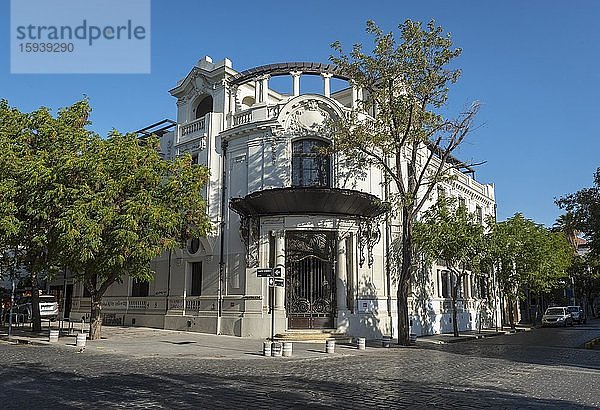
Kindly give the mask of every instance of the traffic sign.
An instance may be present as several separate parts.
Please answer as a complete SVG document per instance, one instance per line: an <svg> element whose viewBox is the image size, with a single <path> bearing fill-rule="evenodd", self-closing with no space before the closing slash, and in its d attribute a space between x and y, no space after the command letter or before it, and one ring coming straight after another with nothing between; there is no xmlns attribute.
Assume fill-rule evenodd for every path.
<svg viewBox="0 0 600 410"><path fill-rule="evenodd" d="M273 276L276 277L281 277L282 275L282 268L280 267L275 267L273 270Z"/></svg>
<svg viewBox="0 0 600 410"><path fill-rule="evenodd" d="M256 273L257 273L257 277L268 277L272 276L273 270L270 268L257 268Z"/></svg>
<svg viewBox="0 0 600 410"><path fill-rule="evenodd" d="M274 278L274 285L278 287L285 287L285 280L282 278Z"/></svg>

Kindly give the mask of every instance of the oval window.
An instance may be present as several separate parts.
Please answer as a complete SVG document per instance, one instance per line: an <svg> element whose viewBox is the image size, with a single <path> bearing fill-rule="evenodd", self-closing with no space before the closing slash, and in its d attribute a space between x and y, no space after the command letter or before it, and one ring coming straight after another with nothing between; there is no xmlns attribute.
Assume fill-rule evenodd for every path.
<svg viewBox="0 0 600 410"><path fill-rule="evenodd" d="M199 238L195 238L191 240L190 239L188 246L188 251L190 254L194 254L197 253L200 247L200 240Z"/></svg>

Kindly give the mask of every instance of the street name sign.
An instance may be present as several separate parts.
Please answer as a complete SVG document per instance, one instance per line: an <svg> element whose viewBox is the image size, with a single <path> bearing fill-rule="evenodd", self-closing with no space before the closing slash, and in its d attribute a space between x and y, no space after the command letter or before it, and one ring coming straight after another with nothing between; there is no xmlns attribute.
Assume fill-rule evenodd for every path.
<svg viewBox="0 0 600 410"><path fill-rule="evenodd" d="M272 276L273 270L270 268L257 268L256 273L257 273L257 277L268 277Z"/></svg>

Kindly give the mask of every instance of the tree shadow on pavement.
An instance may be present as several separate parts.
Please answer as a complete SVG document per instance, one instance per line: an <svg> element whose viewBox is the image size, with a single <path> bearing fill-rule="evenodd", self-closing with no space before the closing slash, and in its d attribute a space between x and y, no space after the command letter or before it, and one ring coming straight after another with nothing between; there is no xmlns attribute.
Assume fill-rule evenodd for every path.
<svg viewBox="0 0 600 410"><path fill-rule="evenodd" d="M175 365L162 366L157 363L125 360L108 366L123 369L119 371L103 371L101 362L91 363L92 367L74 370L56 370L41 363L19 363L0 370L2 377L0 393L3 408L87 408L91 407L108 408L122 407L133 408L248 408L418 408L429 407L452 408L458 407L543 408L547 409L590 408L569 401L533 398L507 390L466 384L462 385L385 378L369 372L348 374L337 370L335 364L330 361L319 360L310 362L274 361L262 363L235 360L211 362L208 370L194 370L195 366L203 366L202 362L192 363L189 368L180 372Z"/></svg>

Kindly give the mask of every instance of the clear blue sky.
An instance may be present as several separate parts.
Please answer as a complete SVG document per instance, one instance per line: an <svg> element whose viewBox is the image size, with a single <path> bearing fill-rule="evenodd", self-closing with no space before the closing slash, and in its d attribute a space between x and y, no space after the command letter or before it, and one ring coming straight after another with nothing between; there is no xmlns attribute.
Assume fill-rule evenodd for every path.
<svg viewBox="0 0 600 410"><path fill-rule="evenodd" d="M331 41L338 40L348 47L355 42L370 43L364 32L365 20L372 19L388 31L407 18L425 21L433 18L452 34L455 44L464 50L457 64L463 69L463 76L451 94L452 105L458 107L476 99L482 103L478 129L459 155L464 160L488 161L476 171L479 182L495 182L499 220L520 212L540 223L551 225L560 212L553 203L554 198L592 184L592 174L600 164L600 138L596 119L600 117L600 99L598 95L600 80L600 2L590 0L573 2L561 1L381 1L367 2L308 0L297 2L274 1L214 2L152 0L152 74L102 75L65 75L10 74L9 53L9 1L3 0L0 9L0 25L4 34L0 37L0 97L27 112L43 105L55 110L87 95L93 107L92 128L104 136L112 127L123 131L134 130L164 118L175 118L175 99L167 93L203 55L209 55L216 61L228 56L237 70L280 61L328 61Z"/></svg>

